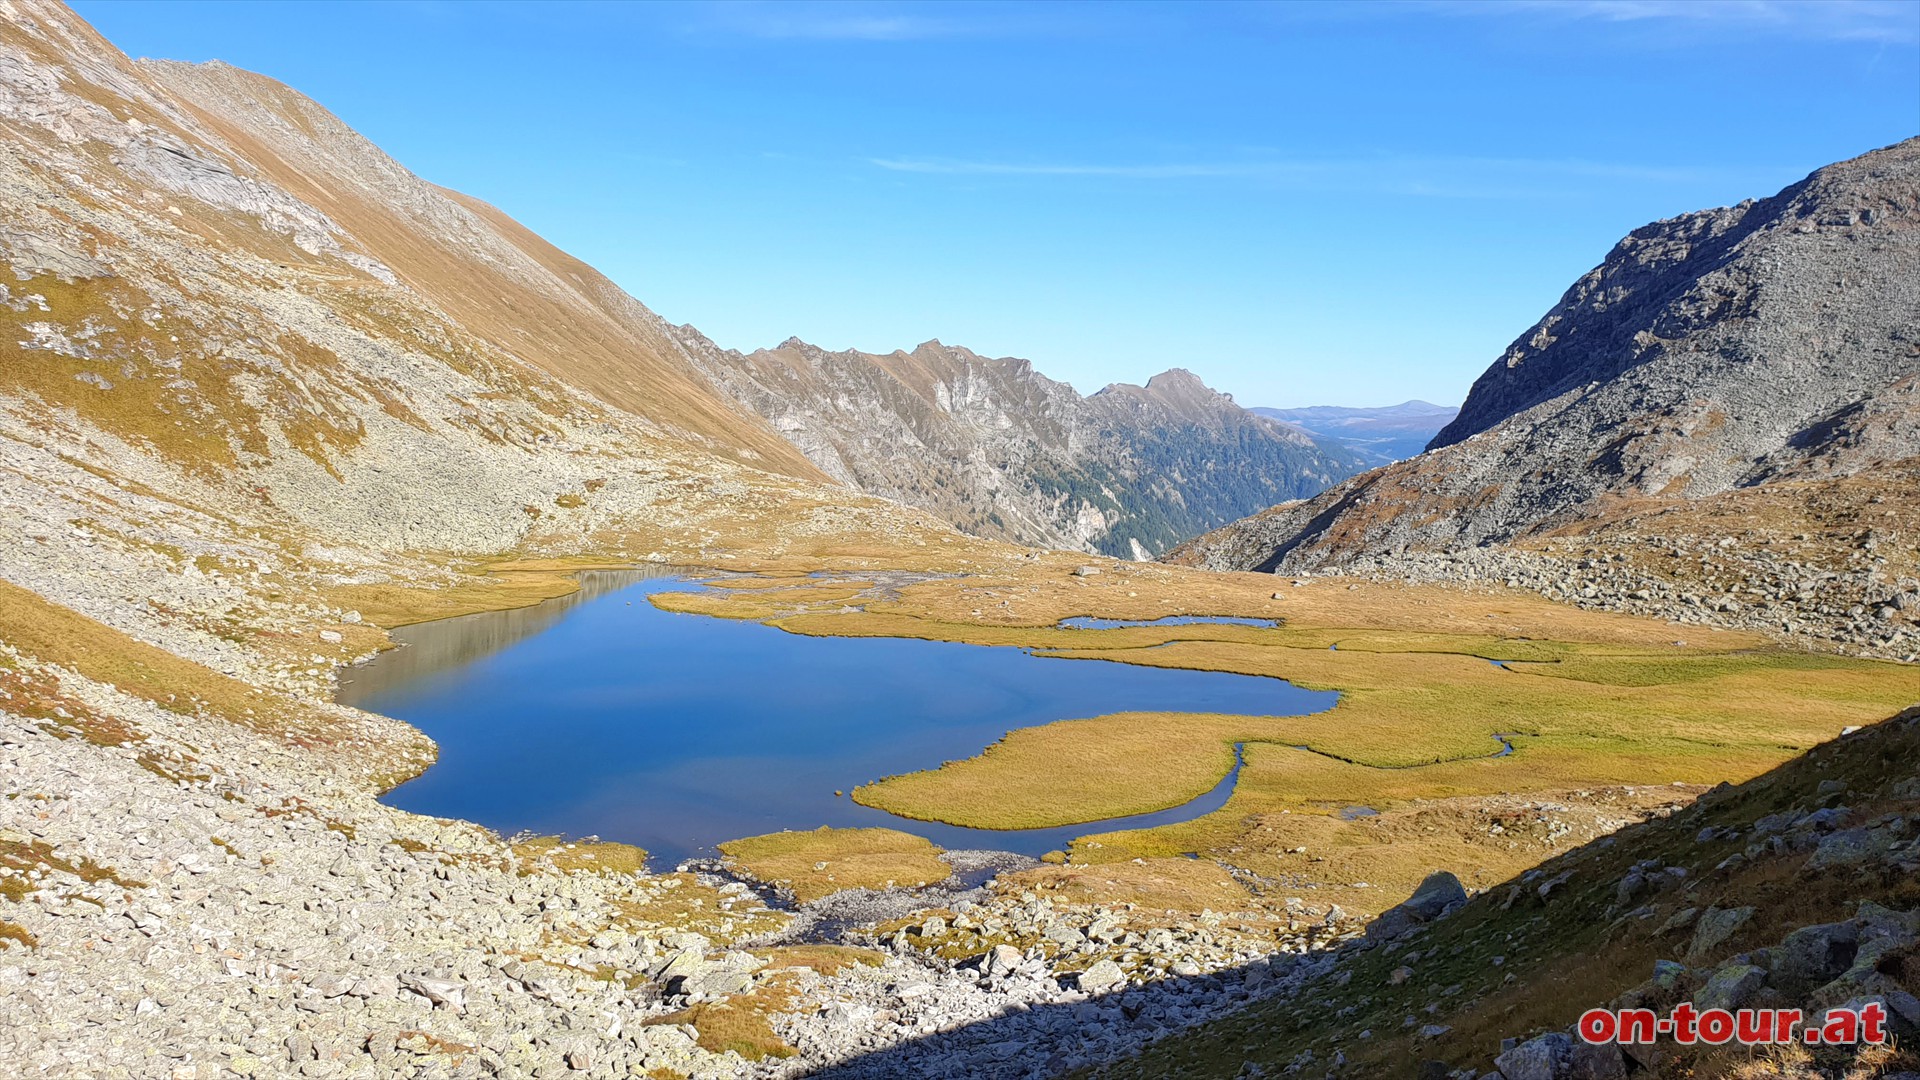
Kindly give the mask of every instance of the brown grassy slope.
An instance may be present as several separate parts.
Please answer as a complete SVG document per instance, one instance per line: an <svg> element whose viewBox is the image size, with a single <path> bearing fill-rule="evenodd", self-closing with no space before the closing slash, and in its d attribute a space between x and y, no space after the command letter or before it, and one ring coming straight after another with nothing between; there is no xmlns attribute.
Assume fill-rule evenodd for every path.
<svg viewBox="0 0 1920 1080"><path fill-rule="evenodd" d="M653 315L588 266L553 247L494 207L419 181L313 101L268 77L219 64L142 63L131 69L173 93L195 116L277 184L323 212L464 330L615 407L647 418L706 447L765 468L808 479L825 479L800 453L758 419L711 390L682 360Z"/></svg>
<svg viewBox="0 0 1920 1080"><path fill-rule="evenodd" d="M432 761L433 746L424 736L396 724L371 732L337 713L317 711L274 691L243 683L147 644L11 584L0 582L0 642L27 657L74 671L176 713L244 727L281 738L291 745L329 755L363 774L372 787L387 789L416 775ZM145 737L116 717L66 697L38 677L21 675L0 655L0 698L11 711L55 717L90 742L141 742ZM29 711L36 698L46 705L41 714ZM395 738L403 730L411 738Z"/></svg>
<svg viewBox="0 0 1920 1080"><path fill-rule="evenodd" d="M1350 1061L1340 1077L1411 1077L1422 1059L1487 1069L1503 1038L1566 1028L1587 1008L1603 1005L1649 978L1655 959L1680 960L1691 934L1659 929L1683 908L1754 906L1757 915L1745 929L1689 963L1711 967L1744 950L1770 945L1797 927L1845 919L1866 899L1907 911L1920 904L1920 885L1888 864L1807 873L1805 852L1724 862L1754 841L1750 831L1703 841L1698 836L1709 826L1744 830L1765 815L1835 804L1848 807L1850 825L1920 808L1893 788L1913 779L1920 756L1920 708L1830 742L1745 783L1713 792L1672 817L1636 825L1547 862L1515 881L1487 889L1456 914L1396 945L1353 954L1338 970L1294 997L1264 1003L1158 1045L1141 1058L1107 1071L1114 1077L1232 1077L1251 1061L1274 1073L1308 1050L1322 1069L1337 1050ZM1647 858L1689 869L1684 883L1619 903L1616 887L1634 865ZM1662 1075L1725 1076L1728 1062L1703 1062L1695 1073L1668 1043ZM1564 873L1567 882L1542 901L1537 886ZM1417 1034L1428 1023L1451 1029L1432 1039ZM1839 796L1818 791L1826 780L1848 785ZM1389 974L1403 966L1409 973L1396 983Z"/></svg>

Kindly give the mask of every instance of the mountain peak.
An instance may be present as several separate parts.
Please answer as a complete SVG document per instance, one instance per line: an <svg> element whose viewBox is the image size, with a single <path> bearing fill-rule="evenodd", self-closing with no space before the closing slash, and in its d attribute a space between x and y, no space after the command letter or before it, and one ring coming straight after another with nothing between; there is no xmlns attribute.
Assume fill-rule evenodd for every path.
<svg viewBox="0 0 1920 1080"><path fill-rule="evenodd" d="M1675 507L1737 493L1752 501L1783 481L1862 479L1863 490L1891 465L1920 458L1920 430L1912 403L1920 372L1911 337L1920 288L1910 269L1920 257L1920 138L1820 169L1768 199L1674 217L1633 230L1480 375L1458 414L1414 460L1384 467L1293 508L1250 519L1194 543L1183 557L1218 567L1321 566L1411 552L1451 552L1497 544L1549 527L1561 538L1596 525L1624 505ZM1339 423L1350 433L1363 410L1278 410L1304 426Z"/></svg>

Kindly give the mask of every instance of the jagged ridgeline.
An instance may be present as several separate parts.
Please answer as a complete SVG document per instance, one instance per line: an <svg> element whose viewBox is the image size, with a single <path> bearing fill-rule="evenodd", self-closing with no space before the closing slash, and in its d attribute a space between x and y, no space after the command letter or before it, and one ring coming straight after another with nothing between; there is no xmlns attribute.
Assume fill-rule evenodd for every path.
<svg viewBox="0 0 1920 1080"><path fill-rule="evenodd" d="M935 341L883 355L852 351L830 352L796 339L748 354L720 349L689 326L675 333L696 365L736 400L764 418L824 472L864 491L919 506L973 533L1035 545L1089 550L1124 558L1149 558L1190 537L1274 502L1311 496L1365 467L1359 454L1288 423L1254 415L1185 370L1172 369L1139 386L1116 383L1085 397L1035 371L1026 359L986 357Z"/></svg>

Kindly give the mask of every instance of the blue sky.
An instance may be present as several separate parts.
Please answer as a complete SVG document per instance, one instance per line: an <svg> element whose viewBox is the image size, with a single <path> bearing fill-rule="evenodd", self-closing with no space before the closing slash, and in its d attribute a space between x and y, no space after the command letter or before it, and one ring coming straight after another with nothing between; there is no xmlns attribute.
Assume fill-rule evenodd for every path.
<svg viewBox="0 0 1920 1080"><path fill-rule="evenodd" d="M1626 231L1660 217L1771 194L1818 166L1920 133L1920 2L1843 0L1812 3L1625 0L1316 4L827 4L81 3L74 7L130 55L225 61L271 75L314 97L425 178L485 198L599 268L670 320L693 323L723 345L750 350L795 335L830 348L895 349L935 337L991 355L1021 355L1084 392L1183 365L1248 405L1387 404L1415 396L1449 403Z"/></svg>

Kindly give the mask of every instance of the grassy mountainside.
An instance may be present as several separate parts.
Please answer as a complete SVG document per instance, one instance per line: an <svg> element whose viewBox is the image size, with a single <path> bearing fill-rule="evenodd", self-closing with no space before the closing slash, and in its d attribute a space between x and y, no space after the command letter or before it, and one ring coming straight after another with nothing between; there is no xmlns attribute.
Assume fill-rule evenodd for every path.
<svg viewBox="0 0 1920 1080"><path fill-rule="evenodd" d="M1756 635L1577 609L1513 589L1233 574L1030 550L956 533L932 514L854 491L713 378L697 343L489 207L424 184L286 87L228 68L129 62L63 7L14 2L0 13L0 347L0 864L0 1061L36 1076L518 1075L787 1076L832 1067L885 1071L893 1051L946 1053L928 1033L975 1030L979 1048L936 1063L951 1073L1055 1072L1139 1045L1146 1017L1181 1027L1236 1004L1248 962L1335 945L1441 865L1482 886L1724 780L1743 781L1915 694L1911 667L1780 650ZM645 869L634 847L562 837L518 838L393 810L378 795L431 764L437 748L414 729L331 701L335 671L391 645L386 629L423 619L527 605L575 591L574 570L639 563L704 565L753 573L685 605L816 634L884 634L1043 648L1061 656L1247 671L1344 691L1335 713L1284 722L1170 715L1085 718L1007 737L997 750L870 791L925 816L1041 812L1069 786L1076 816L1164 804L1218 777L1245 741L1243 781L1223 811L1169 828L1094 835L945 907L911 894L820 898L885 911L858 950L770 944L814 916L773 910L743 883ZM1114 438L1119 450L1056 475L1049 499L1100 508L1150 465L1179 480L1129 542L1208 510L1202 486L1234 497L1320 469L1324 455L1289 477L1219 476L1204 440L1307 451L1294 434L1231 410L1190 376L1082 398L1074 423L1109 413L1145 437L1074 426L1018 395L988 407L1036 414L1041 448ZM810 897L843 883L929 882L962 862L898 835L788 833L732 846L736 865ZM1805 480L1806 545L1854 537L1852 570L1870 578L1912 555L1889 542L1910 503L1865 501L1857 475ZM901 418L959 386L976 359L901 356L872 368L898 385ZM1285 620L1279 627L1060 631L1057 620L1222 613ZM1834 756L1864 795L1847 814L1883 815L1877 779ZM1569 912L1592 923L1599 885L1574 877ZM1500 1025L1562 1022L1531 998ZM1019 1016L1038 1026L1006 1045L994 1026ZM1512 970L1550 955L1527 938ZM976 475L1021 476L1013 454ZM1889 838L1877 815L1840 823ZM1738 560L1713 538L1712 574ZM1192 1067L1227 1066L1216 1040ZM1836 876L1807 902L1857 886ZM1903 742L1882 771L1912 766Z"/></svg>

